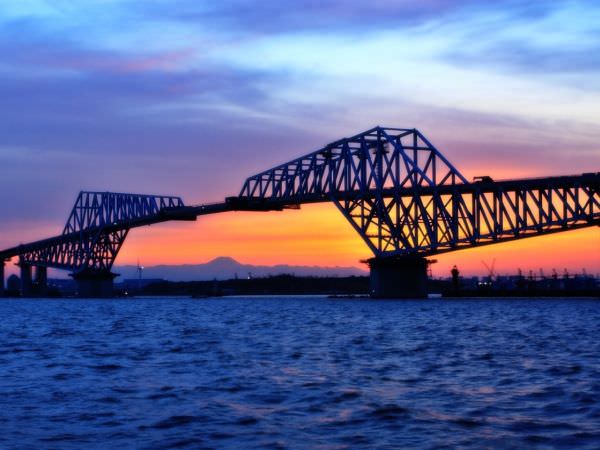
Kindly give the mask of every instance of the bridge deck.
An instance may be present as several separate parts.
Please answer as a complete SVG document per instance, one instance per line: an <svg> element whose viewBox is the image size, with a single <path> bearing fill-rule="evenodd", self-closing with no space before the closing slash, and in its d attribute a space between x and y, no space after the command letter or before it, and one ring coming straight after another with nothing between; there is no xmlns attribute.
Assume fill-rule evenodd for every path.
<svg viewBox="0 0 600 450"><path fill-rule="evenodd" d="M110 232L119 230L151 225L169 221L195 221L197 216L206 214L210 214L228 211L232 209L224 202L192 207L170 208L164 209L159 213L153 216L138 219L134 219L116 224L107 224L101 227L102 232ZM60 235L20 245L0 251L0 261L12 258L21 254L54 245L74 240L78 240L95 234L100 228L100 227L91 227L84 230Z"/></svg>
<svg viewBox="0 0 600 450"><path fill-rule="evenodd" d="M490 179L477 182L435 186L424 186L405 188L391 187L382 189L356 190L347 192L341 191L330 193L313 193L288 197L260 198L228 197L225 202L170 208L165 208L155 215L113 224L105 224L101 228L102 232L110 232L155 224L168 221L194 221L199 216L234 211L278 211L290 208L298 208L302 204L329 202L334 198L339 201L362 199L363 198L418 195L423 196L457 194L481 194L502 192L520 189L532 190L539 189L569 189L581 184L593 188L596 192L600 191L600 173L588 173L580 175L560 176L540 178L531 178L495 181ZM13 247L0 251L0 262L22 254L51 246L82 239L93 235L99 231L100 227L91 227L81 231L64 234ZM599 224L600 218L595 218L593 222ZM586 225L578 225L569 228L577 228ZM435 252L449 251L453 249L446 249Z"/></svg>
<svg viewBox="0 0 600 450"><path fill-rule="evenodd" d="M325 193L314 193L285 197L261 198L248 198L229 197L226 202L231 202L235 210L261 210L270 210L281 209L295 205L303 204L329 202L334 198L338 200L351 200L363 198L399 196L419 195L426 196L436 194L443 195L454 194L494 193L519 189L531 190L552 188L553 189L569 189L580 183L600 190L600 172L578 175L556 176L552 177L513 179L494 181L480 181L450 185L428 186L426 185L406 188L390 187L379 189L344 191L337 191L333 194Z"/></svg>

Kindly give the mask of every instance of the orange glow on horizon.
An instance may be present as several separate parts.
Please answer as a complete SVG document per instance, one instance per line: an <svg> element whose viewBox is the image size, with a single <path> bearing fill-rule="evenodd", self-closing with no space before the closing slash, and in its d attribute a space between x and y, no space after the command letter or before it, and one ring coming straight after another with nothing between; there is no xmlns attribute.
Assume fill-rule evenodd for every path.
<svg viewBox="0 0 600 450"><path fill-rule="evenodd" d="M145 265L202 263L219 256L229 256L243 263L262 265L288 264L292 265L347 266L366 268L360 261L371 256L370 250L339 211L331 204L304 205L301 210L263 213L258 212L238 212L199 217L197 223L176 222L132 230L115 264L136 264L138 259ZM434 257L438 262L432 266L434 276L447 276L453 264L457 264L463 275L481 275L486 273L482 260L490 264L495 257L497 273L514 275L519 267L525 272L533 269L536 273L541 268L549 275L554 267L560 274L565 267L570 273L579 272L584 268L591 273L600 273L600 227L593 227L551 235L529 238L438 255Z"/></svg>
<svg viewBox="0 0 600 450"><path fill-rule="evenodd" d="M303 206L301 210L287 210L280 212L240 212L201 216L196 223L175 222L132 231L119 256L116 264L127 264L137 261L138 256L147 265L193 263L204 262L219 256L230 256L244 263L261 264L291 264L332 266L336 265L361 266L359 259L369 255L369 250L342 215L330 204Z"/></svg>

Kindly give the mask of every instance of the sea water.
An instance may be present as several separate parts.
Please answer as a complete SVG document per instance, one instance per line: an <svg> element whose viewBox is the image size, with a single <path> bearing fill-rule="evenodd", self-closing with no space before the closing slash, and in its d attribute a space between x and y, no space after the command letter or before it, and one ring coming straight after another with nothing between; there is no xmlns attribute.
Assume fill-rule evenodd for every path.
<svg viewBox="0 0 600 450"><path fill-rule="evenodd" d="M451 299L386 301L335 299L323 297L225 297L212 299L153 298L101 300L55 299L3 299L0 303L0 448L342 448L452 448L457 447L560 448L600 448L600 301L592 299Z"/></svg>

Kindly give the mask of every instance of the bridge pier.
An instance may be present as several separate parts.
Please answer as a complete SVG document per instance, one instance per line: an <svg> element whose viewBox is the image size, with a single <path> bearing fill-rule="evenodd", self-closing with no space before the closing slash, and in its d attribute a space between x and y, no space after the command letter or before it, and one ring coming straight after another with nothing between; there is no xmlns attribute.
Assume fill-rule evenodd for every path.
<svg viewBox="0 0 600 450"><path fill-rule="evenodd" d="M113 280L118 275L108 271L95 271L87 270L82 272L76 273L71 275L76 282L77 288L78 296L82 298L109 298L113 296Z"/></svg>
<svg viewBox="0 0 600 450"><path fill-rule="evenodd" d="M24 262L20 261L18 265L19 265L20 269L21 293L21 297L32 297L34 292L33 288L32 277L32 265L28 264Z"/></svg>
<svg viewBox="0 0 600 450"><path fill-rule="evenodd" d="M33 277L34 274L33 270L34 266L30 264L20 261L18 264L20 268L21 296L24 297L42 297L47 295L47 268L44 266L35 266L35 277Z"/></svg>
<svg viewBox="0 0 600 450"><path fill-rule="evenodd" d="M3 297L5 292L5 274L4 270L5 264L4 260L0 259L0 297Z"/></svg>
<svg viewBox="0 0 600 450"><path fill-rule="evenodd" d="M373 298L423 298L427 297L427 267L429 263L427 259L422 257L413 257L379 258L375 257L368 260L367 262L370 268L370 296Z"/></svg>
<svg viewBox="0 0 600 450"><path fill-rule="evenodd" d="M35 295L42 297L46 296L48 292L47 283L47 267L43 266L35 266L35 277L33 285Z"/></svg>

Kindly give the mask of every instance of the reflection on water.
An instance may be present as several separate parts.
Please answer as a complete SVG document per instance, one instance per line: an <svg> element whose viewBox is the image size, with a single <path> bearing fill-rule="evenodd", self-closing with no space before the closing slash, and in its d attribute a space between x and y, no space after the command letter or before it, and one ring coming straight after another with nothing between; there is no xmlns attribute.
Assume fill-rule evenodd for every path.
<svg viewBox="0 0 600 450"><path fill-rule="evenodd" d="M0 447L61 448L119 447L246 448L347 448L532 447L599 448L600 436L600 302L592 300L446 300L400 301L336 300L322 298L266 297L262 298L95 300L10 300L0 301Z"/></svg>

